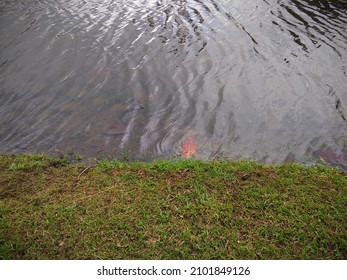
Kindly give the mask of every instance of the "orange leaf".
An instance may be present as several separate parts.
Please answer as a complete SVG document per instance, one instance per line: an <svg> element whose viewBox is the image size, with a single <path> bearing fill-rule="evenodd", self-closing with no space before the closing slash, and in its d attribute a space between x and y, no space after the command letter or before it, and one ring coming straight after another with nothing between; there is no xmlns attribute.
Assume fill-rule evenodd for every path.
<svg viewBox="0 0 347 280"><path fill-rule="evenodd" d="M196 144L194 138L190 136L183 142L181 146L182 150L182 155L186 158L188 159L195 154L196 150Z"/></svg>

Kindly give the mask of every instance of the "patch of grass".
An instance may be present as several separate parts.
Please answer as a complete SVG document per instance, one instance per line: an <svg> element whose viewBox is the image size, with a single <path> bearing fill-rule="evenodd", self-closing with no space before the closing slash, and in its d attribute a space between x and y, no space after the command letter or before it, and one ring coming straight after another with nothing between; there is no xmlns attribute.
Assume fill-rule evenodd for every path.
<svg viewBox="0 0 347 280"><path fill-rule="evenodd" d="M29 171L37 169L44 168L50 165L65 165L70 162L68 162L65 158L49 158L41 154L34 154L29 156L25 155L19 155L15 157L13 156L11 157L12 159L11 163L8 165L8 169L12 171L18 170ZM4 160L6 159L2 156L0 159Z"/></svg>
<svg viewBox="0 0 347 280"><path fill-rule="evenodd" d="M189 160L126 163L104 159L89 167L67 163L66 159L49 158L42 155L14 156L0 155L0 259L347 259L347 235L347 177L345 172L330 167L318 166L308 167L296 164L272 166L251 162L212 161L208 162Z"/></svg>
<svg viewBox="0 0 347 280"><path fill-rule="evenodd" d="M110 160L105 159L97 161L97 164L100 169L104 170L111 169L115 169L119 164L120 163L116 160Z"/></svg>

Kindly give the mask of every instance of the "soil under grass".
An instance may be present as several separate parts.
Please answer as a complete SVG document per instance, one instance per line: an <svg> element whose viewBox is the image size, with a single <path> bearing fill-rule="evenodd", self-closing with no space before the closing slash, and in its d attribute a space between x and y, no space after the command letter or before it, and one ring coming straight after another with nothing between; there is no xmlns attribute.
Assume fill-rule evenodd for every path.
<svg viewBox="0 0 347 280"><path fill-rule="evenodd" d="M250 162L210 161L160 161L152 163L124 163L116 161L100 161L90 166L69 163L66 159L50 158L40 155L20 155L14 156L0 155L0 259L347 259L347 173L330 167L320 166L307 167L296 164L272 166Z"/></svg>

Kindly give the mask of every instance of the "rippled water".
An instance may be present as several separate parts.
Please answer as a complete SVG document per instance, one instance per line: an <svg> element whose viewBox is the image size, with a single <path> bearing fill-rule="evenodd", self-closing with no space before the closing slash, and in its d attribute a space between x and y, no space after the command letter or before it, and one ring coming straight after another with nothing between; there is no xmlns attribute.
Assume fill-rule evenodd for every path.
<svg viewBox="0 0 347 280"><path fill-rule="evenodd" d="M345 0L164 0L160 1L150 0L119 1L105 0L50 0L6 1L2 0L0 7L0 153L43 151L52 154L71 150L92 157L121 157L125 154L132 159L148 160L159 157L173 157L181 153L181 143L188 137L192 137L197 145L196 158L212 158L253 159L266 162L280 162L289 161L316 162L321 160L347 167L347 4Z"/></svg>

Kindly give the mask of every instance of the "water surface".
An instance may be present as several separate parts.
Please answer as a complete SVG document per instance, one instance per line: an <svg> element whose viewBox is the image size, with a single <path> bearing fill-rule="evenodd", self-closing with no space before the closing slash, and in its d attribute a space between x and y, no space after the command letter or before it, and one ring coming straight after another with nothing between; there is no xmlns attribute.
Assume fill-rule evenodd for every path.
<svg viewBox="0 0 347 280"><path fill-rule="evenodd" d="M343 0L233 0L139 0L135 1L91 0L25 0L0 1L0 152L10 153L27 152L46 152L52 154L74 151L88 157L121 157L126 155L132 159L149 160L160 157L175 157L181 153L181 144L189 137L193 138L197 146L195 157L206 159L222 158L251 159L273 163L296 161L311 163L322 161L347 167L347 3Z"/></svg>

